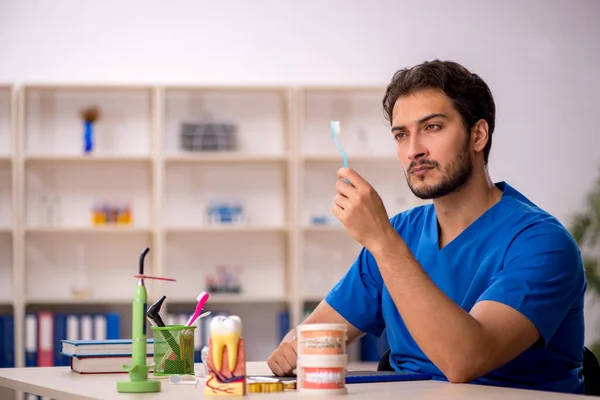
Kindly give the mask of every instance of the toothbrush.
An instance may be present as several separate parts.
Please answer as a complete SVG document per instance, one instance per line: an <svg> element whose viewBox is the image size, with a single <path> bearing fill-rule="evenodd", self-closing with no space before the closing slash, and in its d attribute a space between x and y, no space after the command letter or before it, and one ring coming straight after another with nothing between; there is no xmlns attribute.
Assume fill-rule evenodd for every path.
<svg viewBox="0 0 600 400"><path fill-rule="evenodd" d="M347 157L346 153L345 152L340 144L337 139L338 136L341 135L341 131L340 122L338 121L330 121L331 134L335 144L339 150L342 156L343 160L343 164L344 168L348 168Z"/></svg>
<svg viewBox="0 0 600 400"><path fill-rule="evenodd" d="M185 326L193 326L196 321L199 318L204 306L206 303L209 297L208 293L204 292L201 292L197 297L197 299L198 303L194 312L190 317L186 323Z"/></svg>

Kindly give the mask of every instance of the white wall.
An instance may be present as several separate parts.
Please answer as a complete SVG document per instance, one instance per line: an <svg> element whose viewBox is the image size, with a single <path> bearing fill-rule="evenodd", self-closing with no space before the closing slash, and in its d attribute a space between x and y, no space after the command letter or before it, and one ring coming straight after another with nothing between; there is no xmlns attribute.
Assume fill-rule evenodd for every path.
<svg viewBox="0 0 600 400"><path fill-rule="evenodd" d="M434 57L459 61L488 81L497 101L498 119L491 159L491 176L496 180L506 180L533 200L566 223L600 170L597 112L597 95L600 91L600 2L593 0L517 0L477 1L459 0L297 1L265 0L243 1L75 1L0 0L0 81L11 83L33 82L142 83L309 84L385 84L396 69ZM588 315L588 342L597 335L600 319Z"/></svg>

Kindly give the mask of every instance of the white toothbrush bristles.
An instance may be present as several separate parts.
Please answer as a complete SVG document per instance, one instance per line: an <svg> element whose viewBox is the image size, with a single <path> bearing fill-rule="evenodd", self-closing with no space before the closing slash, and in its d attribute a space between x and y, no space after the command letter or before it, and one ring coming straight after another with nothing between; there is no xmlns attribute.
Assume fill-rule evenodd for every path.
<svg viewBox="0 0 600 400"><path fill-rule="evenodd" d="M332 127L336 135L340 135L341 133L340 121L332 121Z"/></svg>

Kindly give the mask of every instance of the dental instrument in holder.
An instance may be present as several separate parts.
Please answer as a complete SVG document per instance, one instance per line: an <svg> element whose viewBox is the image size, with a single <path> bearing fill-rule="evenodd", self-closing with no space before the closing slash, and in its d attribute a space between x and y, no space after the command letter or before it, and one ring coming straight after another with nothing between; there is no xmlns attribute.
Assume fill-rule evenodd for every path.
<svg viewBox="0 0 600 400"><path fill-rule="evenodd" d="M149 307L146 314L147 318L153 326L165 327L165 325L159 313L166 296L163 295L160 299ZM169 346L174 353L177 358L180 358L180 348L175 339L168 330L163 331L163 335Z"/></svg>
<svg viewBox="0 0 600 400"><path fill-rule="evenodd" d="M159 312L166 297L164 294L161 298L149 307L146 313L147 318L153 326L165 326L164 322L160 316Z"/></svg>
<svg viewBox="0 0 600 400"><path fill-rule="evenodd" d="M207 292L201 292L196 299L198 302L194 312L187 321L185 325L186 327L190 327L194 325L200 319L210 315L210 311L201 314L202 310L204 306L208 300L209 296ZM168 359L173 355L173 352L166 352L160 361L159 365L161 365ZM183 330L182 333L185 334L190 330Z"/></svg>

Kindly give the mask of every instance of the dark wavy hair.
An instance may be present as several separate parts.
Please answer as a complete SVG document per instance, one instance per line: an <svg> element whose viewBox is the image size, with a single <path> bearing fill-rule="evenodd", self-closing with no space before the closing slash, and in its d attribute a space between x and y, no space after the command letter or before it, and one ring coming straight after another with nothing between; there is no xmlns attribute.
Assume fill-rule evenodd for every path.
<svg viewBox="0 0 600 400"><path fill-rule="evenodd" d="M401 96L405 96L426 89L437 89L443 91L451 100L455 108L461 116L463 124L468 134L476 122L482 119L486 121L489 127L489 138L484 150L484 164L487 165L492 143L492 136L495 125L495 103L491 92L487 84L477 75L472 73L463 66L455 62L434 60L424 62L415 66L397 71L387 87L382 103L386 119L391 123L393 110L396 100Z"/></svg>

